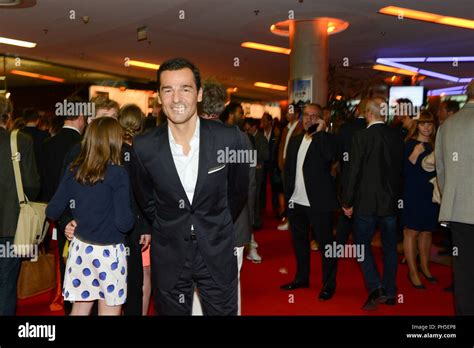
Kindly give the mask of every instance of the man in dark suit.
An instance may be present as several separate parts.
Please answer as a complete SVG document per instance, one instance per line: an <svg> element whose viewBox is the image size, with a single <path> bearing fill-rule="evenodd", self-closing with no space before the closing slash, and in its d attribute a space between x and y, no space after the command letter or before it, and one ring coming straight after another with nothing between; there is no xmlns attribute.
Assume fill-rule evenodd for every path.
<svg viewBox="0 0 474 348"><path fill-rule="evenodd" d="M377 304L384 302L389 305L395 305L397 260L396 233L397 206L399 195L403 153L403 139L401 134L384 123L384 116L388 111L387 103L381 98L375 98L368 101L367 105L366 116L368 127L354 134L348 166L347 181L344 186L343 201L343 210L346 215L354 218L355 240L356 244L363 246L364 258L360 263L369 293L369 297L363 307L364 311L377 309ZM382 282L376 267L371 248L371 243L377 221L380 225L384 257L384 271Z"/></svg>
<svg viewBox="0 0 474 348"><path fill-rule="evenodd" d="M356 118L342 125L338 134L339 150L339 154L338 158L340 165L340 185L342 188L337 191L342 192L343 188L347 181L348 165L347 165L350 159L352 140L355 133L367 127L367 123L365 118L367 99L363 99L359 104L356 111ZM338 244L344 244L347 242L348 236L352 229L352 220L342 213L338 218L336 231L336 240Z"/></svg>
<svg viewBox="0 0 474 348"><path fill-rule="evenodd" d="M0 201L0 246L2 250L11 250L16 231L20 208L16 188L12 157L10 138L10 132L7 131L7 125L11 120L12 106L9 100L3 96L0 97L0 191L2 194ZM17 281L21 259L14 255L3 255L0 258L0 316L7 315L15 315L16 307ZM35 200L40 188L40 178L37 171L34 154L33 140L30 137L20 132L17 136L17 145L20 156L16 157L20 162L21 177L25 195L31 200Z"/></svg>
<svg viewBox="0 0 474 348"><path fill-rule="evenodd" d="M196 66L184 59L172 59L163 63L158 71L158 91L168 122L135 138L132 160L132 185L139 204L152 224L151 266L156 310L158 314L171 315L191 315L194 287L198 287L204 315L237 315L237 261L234 252L234 233L233 224L247 200L249 168L248 163L235 163L231 156L222 158L222 150L228 155L244 149L239 129L219 123L199 118L197 111L197 102L202 100L200 73Z"/></svg>
<svg viewBox="0 0 474 348"><path fill-rule="evenodd" d="M330 175L331 167L337 157L337 147L333 136L325 132L326 125L322 117L322 107L316 104L308 104L303 111L303 126L305 133L292 138L288 146L285 167L285 192L286 198L289 203L288 214L297 264L297 271L294 281L281 287L284 290L290 290L309 287L310 252L309 228L311 224L316 236L316 240L322 248L322 288L319 295L319 300L328 300L332 298L336 287L336 272L337 262L335 257L328 257L327 250L333 247L332 222L332 214L338 207L334 178Z"/></svg>

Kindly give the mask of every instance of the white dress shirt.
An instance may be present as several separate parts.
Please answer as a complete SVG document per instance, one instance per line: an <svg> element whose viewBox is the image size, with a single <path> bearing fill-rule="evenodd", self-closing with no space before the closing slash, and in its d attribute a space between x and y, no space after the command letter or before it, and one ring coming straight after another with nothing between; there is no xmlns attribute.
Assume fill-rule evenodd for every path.
<svg viewBox="0 0 474 348"><path fill-rule="evenodd" d="M64 125L62 128L75 130L77 132L80 134L82 133L78 130L80 129L74 128L76 127Z"/></svg>
<svg viewBox="0 0 474 348"><path fill-rule="evenodd" d="M301 143L298 151L297 160L295 182L295 188L290 200L291 201L297 204L305 206L310 206L305 186L304 178L303 173L303 166L307 152L310 146L312 141L312 137L308 137L305 135Z"/></svg>
<svg viewBox="0 0 474 348"><path fill-rule="evenodd" d="M197 117L196 126L194 134L190 141L190 150L187 156L184 154L182 145L177 144L172 134L171 130L168 125L169 143L174 163L182 185L185 191L189 201L192 204L198 174L199 162L200 127L200 122L199 117Z"/></svg>
<svg viewBox="0 0 474 348"><path fill-rule="evenodd" d="M383 124L386 122L382 121L373 121L369 123L367 127L368 128L371 126L375 124Z"/></svg>
<svg viewBox="0 0 474 348"><path fill-rule="evenodd" d="M283 159L287 158L286 157L287 148L292 135L299 122L297 121L296 121L292 124L288 124L288 132L285 141L283 156Z"/></svg>

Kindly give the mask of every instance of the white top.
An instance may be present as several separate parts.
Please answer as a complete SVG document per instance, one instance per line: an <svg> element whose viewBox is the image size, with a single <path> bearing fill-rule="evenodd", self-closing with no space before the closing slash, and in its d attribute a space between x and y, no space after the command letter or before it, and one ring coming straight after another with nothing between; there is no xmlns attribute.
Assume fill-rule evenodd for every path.
<svg viewBox="0 0 474 348"><path fill-rule="evenodd" d="M197 117L196 126L194 134L190 141L190 150L187 156L184 154L182 146L176 143L170 128L168 127L169 143L175 166L179 176L182 185L185 191L189 201L192 204L198 174L199 162L200 127L200 122L199 117Z"/></svg>
<svg viewBox="0 0 474 348"><path fill-rule="evenodd" d="M292 134L297 126L299 122L297 121L296 121L292 124L288 124L288 130L289 128L285 141L283 156L283 159L287 158L286 157L287 148L289 143L290 137L291 139Z"/></svg>
<svg viewBox="0 0 474 348"><path fill-rule="evenodd" d="M305 135L302 141L298 151L297 160L296 171L295 184L295 188L290 200L291 201L297 204L305 206L310 206L305 186L303 172L303 166L306 155L312 141L312 137L308 137Z"/></svg>
<svg viewBox="0 0 474 348"><path fill-rule="evenodd" d="M264 134L268 142L270 139L272 129L271 128L268 132L264 130Z"/></svg>

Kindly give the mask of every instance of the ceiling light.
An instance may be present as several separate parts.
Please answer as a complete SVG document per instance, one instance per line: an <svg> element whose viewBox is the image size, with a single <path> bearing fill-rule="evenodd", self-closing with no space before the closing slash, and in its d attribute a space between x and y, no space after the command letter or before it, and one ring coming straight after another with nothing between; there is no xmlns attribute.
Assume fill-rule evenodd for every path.
<svg viewBox="0 0 474 348"><path fill-rule="evenodd" d="M60 83L64 83L66 79L51 76L34 73L18 70L11 70L10 73L13 74L28 77L39 79L56 82Z"/></svg>
<svg viewBox="0 0 474 348"><path fill-rule="evenodd" d="M28 48L32 48L36 47L37 44L32 42L25 41L8 38L4 37L0 37L0 44L4 44L11 45Z"/></svg>
<svg viewBox="0 0 474 348"><path fill-rule="evenodd" d="M398 74L413 76L418 74L417 73L412 71L403 69L386 66L384 65L377 64L372 66L372 69L381 71L390 72Z"/></svg>
<svg viewBox="0 0 474 348"><path fill-rule="evenodd" d="M133 66L138 67L155 70L158 70L160 66L156 64L139 61L133 60L129 60L128 63L129 66Z"/></svg>
<svg viewBox="0 0 474 348"><path fill-rule="evenodd" d="M414 10L405 8L393 6L388 6L380 9L378 13L394 16L401 18L405 18L445 25L453 26L470 29L474 29L474 21L472 20L462 18L445 16L437 14L421 11Z"/></svg>
<svg viewBox="0 0 474 348"><path fill-rule="evenodd" d="M340 19L334 18L323 17L314 19L321 20L327 20L327 33L330 35L338 33L346 29L349 25L349 23ZM274 35L289 37L289 30L290 20L286 20L271 25L270 30Z"/></svg>
<svg viewBox="0 0 474 348"><path fill-rule="evenodd" d="M254 42L242 42L241 47L253 49L266 51L275 53L279 53L289 55L291 51L292 50L287 48L281 47L268 45Z"/></svg>
<svg viewBox="0 0 474 348"><path fill-rule="evenodd" d="M266 83L264 82L256 82L255 81L254 86L258 87L271 89L281 91L286 91L287 89L287 87L285 86L278 85Z"/></svg>

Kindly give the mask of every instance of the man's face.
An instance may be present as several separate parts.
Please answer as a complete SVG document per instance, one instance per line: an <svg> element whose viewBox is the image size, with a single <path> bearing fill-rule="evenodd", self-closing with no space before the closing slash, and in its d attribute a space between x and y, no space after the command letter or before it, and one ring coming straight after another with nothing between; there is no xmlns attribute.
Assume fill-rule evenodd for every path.
<svg viewBox="0 0 474 348"><path fill-rule="evenodd" d="M322 117L322 112L317 107L313 107L309 106L311 107L305 107L304 111L303 112L303 128L307 131L309 127L316 123L316 121Z"/></svg>
<svg viewBox="0 0 474 348"><path fill-rule="evenodd" d="M180 70L168 71L162 72L160 78L160 98L162 102L163 111L171 122L177 124L181 124L186 122L193 116L197 114L197 103L202 100L202 87L198 92L193 73L188 67Z"/></svg>
<svg viewBox="0 0 474 348"><path fill-rule="evenodd" d="M232 124L240 124L241 121L244 113L242 107L237 107L234 112L234 113L231 114L229 118L229 123Z"/></svg>
<svg viewBox="0 0 474 348"><path fill-rule="evenodd" d="M264 115L261 120L261 127L262 129L266 129L269 125L269 123L268 119L266 115Z"/></svg>
<svg viewBox="0 0 474 348"><path fill-rule="evenodd" d="M447 110L446 105L445 103L441 103L439 109L438 115L440 122L442 122L446 119L447 119L449 115Z"/></svg>

